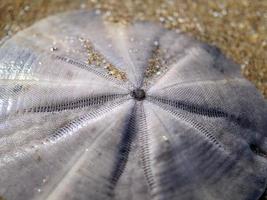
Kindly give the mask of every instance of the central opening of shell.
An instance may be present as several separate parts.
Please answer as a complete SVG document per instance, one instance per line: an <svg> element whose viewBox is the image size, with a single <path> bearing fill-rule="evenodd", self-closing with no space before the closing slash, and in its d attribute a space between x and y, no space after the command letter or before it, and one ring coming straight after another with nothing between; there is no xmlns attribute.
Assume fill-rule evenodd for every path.
<svg viewBox="0 0 267 200"><path fill-rule="evenodd" d="M131 96L135 99L139 101L143 100L144 98L145 100L146 95L145 91L143 89L137 88L138 89L134 89L131 93Z"/></svg>

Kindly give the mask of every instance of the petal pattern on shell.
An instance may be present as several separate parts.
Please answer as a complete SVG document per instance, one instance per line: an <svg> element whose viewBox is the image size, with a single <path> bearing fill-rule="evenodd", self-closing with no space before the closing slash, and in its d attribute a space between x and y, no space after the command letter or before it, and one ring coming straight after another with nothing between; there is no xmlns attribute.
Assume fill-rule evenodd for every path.
<svg viewBox="0 0 267 200"><path fill-rule="evenodd" d="M125 25L108 22L102 15L94 11L75 11L49 17L18 33L10 39L0 43L0 197L9 200L39 199L56 200L61 199L78 200L178 200L258 200L265 190L267 182L267 141L266 137L267 123L267 103L253 85L241 76L239 66L225 56L216 47L203 43L177 31L166 30L159 25L151 22L135 22Z"/></svg>
<svg viewBox="0 0 267 200"><path fill-rule="evenodd" d="M253 199L254 192L265 186L263 182L261 182L265 172L260 170L255 172L253 165L257 163L261 169L264 165L261 161L261 158L257 158L249 149L247 144L232 137L232 145L239 144L239 152L230 147L218 148L216 144L207 139L201 129L191 126L189 122L163 110L159 110L157 106L151 104L146 106L147 110L147 116L149 135L151 143L150 149L151 153L151 169L154 176L155 187L153 193L161 199L177 199L177 197L184 199L194 199L198 200L207 199ZM210 130L216 134L218 129ZM251 186L251 181L258 184ZM245 194L239 192L244 189ZM228 149L232 150L228 154Z"/></svg>

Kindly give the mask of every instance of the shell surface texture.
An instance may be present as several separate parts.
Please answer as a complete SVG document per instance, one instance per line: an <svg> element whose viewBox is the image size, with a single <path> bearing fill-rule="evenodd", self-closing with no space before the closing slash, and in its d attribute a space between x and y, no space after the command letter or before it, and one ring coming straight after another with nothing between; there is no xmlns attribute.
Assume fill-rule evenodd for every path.
<svg viewBox="0 0 267 200"><path fill-rule="evenodd" d="M0 47L0 197L7 200L27 200L31 199L68 200L126 200L258 200L266 188L267 166L266 156L267 148L267 103L253 85L241 76L239 66L225 56L215 47L198 41L177 31L167 30L151 22L136 22L128 24L115 24L107 21L97 11L76 11L49 17L18 33L10 39L3 42Z"/></svg>

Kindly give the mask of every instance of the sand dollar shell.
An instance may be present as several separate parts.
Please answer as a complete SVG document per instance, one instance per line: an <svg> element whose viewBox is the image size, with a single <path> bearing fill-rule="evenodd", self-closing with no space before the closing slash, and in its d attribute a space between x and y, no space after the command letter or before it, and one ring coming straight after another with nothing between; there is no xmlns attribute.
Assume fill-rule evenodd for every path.
<svg viewBox="0 0 267 200"><path fill-rule="evenodd" d="M266 184L266 157L267 103L250 83L241 76L239 66L228 59L215 47L199 42L186 35L165 29L158 25L150 22L137 22L127 25L113 24L104 20L98 12L78 11L50 17L17 34L2 44L0 51L0 196L8 200L43 199L70 199L101 200L105 199L130 200L178 200L257 200L264 191Z"/></svg>

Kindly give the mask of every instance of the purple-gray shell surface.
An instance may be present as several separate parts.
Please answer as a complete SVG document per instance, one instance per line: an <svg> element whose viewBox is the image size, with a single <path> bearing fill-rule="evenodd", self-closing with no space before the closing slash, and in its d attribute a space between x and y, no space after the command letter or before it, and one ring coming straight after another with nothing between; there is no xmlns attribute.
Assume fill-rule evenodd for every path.
<svg viewBox="0 0 267 200"><path fill-rule="evenodd" d="M116 24L109 22L97 11L76 11L49 17L20 32L0 44L0 197L7 200L152 200L258 200L266 188L267 168L266 152L267 148L267 104L263 97L250 82L242 77L239 66L225 56L215 47L198 41L177 31L167 30L152 22L136 22L128 24Z"/></svg>

